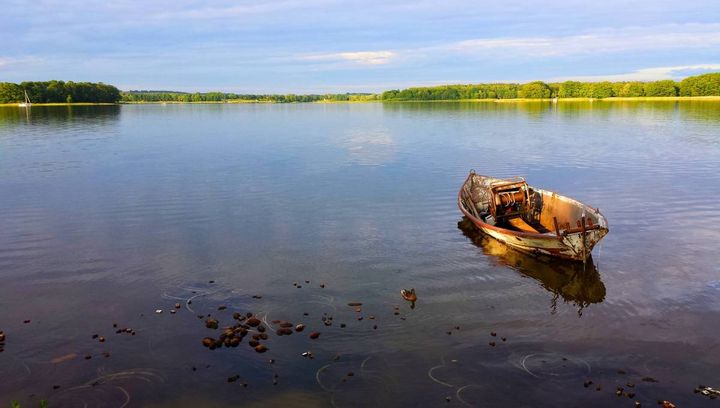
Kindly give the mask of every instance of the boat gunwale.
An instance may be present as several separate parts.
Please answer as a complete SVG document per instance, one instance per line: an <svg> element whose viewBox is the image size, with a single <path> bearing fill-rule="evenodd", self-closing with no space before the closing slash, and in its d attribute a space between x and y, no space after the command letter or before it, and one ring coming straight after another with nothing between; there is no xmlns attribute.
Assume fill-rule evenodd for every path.
<svg viewBox="0 0 720 408"><path fill-rule="evenodd" d="M498 227L487 223L471 214L462 203L463 200L462 195L464 189L471 177L475 175L482 177L489 178L489 176L480 175L473 172L469 173L462 185L458 193L457 204L462 213L472 221L477 224L481 224L482 228L487 228L496 231L505 235L536 239L549 240L557 240L560 238L558 235L545 233L536 233L517 231L505 228ZM585 207L594 211L602 220L604 225L601 225L601 229L609 231L609 228L606 217L597 209L573 198L562 195L550 190L532 188L536 190L541 190L573 201ZM566 235L575 235L580 234L583 232L573 232ZM471 196L469 201L473 202Z"/></svg>

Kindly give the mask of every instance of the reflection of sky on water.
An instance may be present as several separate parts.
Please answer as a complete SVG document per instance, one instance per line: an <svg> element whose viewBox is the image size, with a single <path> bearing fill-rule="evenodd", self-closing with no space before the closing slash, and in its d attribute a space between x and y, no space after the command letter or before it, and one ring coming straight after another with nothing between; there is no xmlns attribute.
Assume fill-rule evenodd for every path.
<svg viewBox="0 0 720 408"><path fill-rule="evenodd" d="M365 394L387 404L411 394L410 404L466 400L515 401L509 390L526 387L552 404L569 399L586 402L583 406L607 406L617 400L589 398L577 372L565 381L544 383L517 367L526 355L546 355L555 368L558 355L588 362L594 372L631 366L662 381L642 395L644 406L663 394L692 407L694 400L684 393L720 367L716 322L718 311L718 197L720 152L714 143L688 143L688 138L713 142L720 119L716 110L694 104L672 106L592 104L365 104L214 106L121 106L115 114L34 110L31 124L0 108L0 278L0 328L10 335L0 362L14 381L0 382L0 394L23 400L28 394L46 395L60 377L62 390L82 385L104 374L149 369L164 380L128 378L117 384L130 392L134 402L176 407L179 391L219 407L238 401L281 405L296 392L303 401L350 406ZM611 231L594 253L594 273L578 274L575 268L531 261L486 242L476 245L457 228L460 215L455 202L458 187L472 166L480 173L527 176L529 182L598 206L609 219ZM197 314L223 316L216 308L221 305L319 327L324 334L316 343L301 335L271 340L271 351L260 356L247 347L209 352L198 343L207 332ZM321 380L339 379L341 393L327 393L317 384L316 373L341 352L340 365L321 371ZM433 371L437 379L455 386L452 390L426 376L443 358L474 362ZM420 299L413 310L398 296L401 288L415 287ZM192 304L175 315L152 313L194 296ZM254 381L242 392L225 382L234 372ZM114 337L113 322L138 329L138 336ZM86 396L106 394L122 403L123 391L107 386ZM81 357L49 368L48 361L71 352ZM503 346L489 347L491 330L509 339ZM363 301L362 322L346 302ZM83 360L84 353L100 354L106 346L113 356ZM321 313L334 315L336 326L322 327ZM111 337L102 345L89 339L96 331ZM340 382L345 370L355 371L354 381ZM318 358L309 361L299 354L311 349ZM277 387L270 382L275 371L282 379ZM73 162L73 171L52 164Z"/></svg>
<svg viewBox="0 0 720 408"><path fill-rule="evenodd" d="M396 145L390 133L385 129L351 129L347 131L347 136L342 145L346 149L350 162L362 165L376 166L386 164L394 159L396 150Z"/></svg>

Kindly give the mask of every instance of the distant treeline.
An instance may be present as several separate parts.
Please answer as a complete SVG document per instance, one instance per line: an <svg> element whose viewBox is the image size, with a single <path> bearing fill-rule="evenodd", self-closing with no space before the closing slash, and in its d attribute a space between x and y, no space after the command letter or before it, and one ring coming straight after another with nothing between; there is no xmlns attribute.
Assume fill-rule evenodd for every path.
<svg viewBox="0 0 720 408"><path fill-rule="evenodd" d="M125 102L133 103L142 102L262 102L277 103L355 101L453 100L490 99L507 99L526 98L530 99L557 98L662 97L687 96L720 96L720 73L711 73L686 78L679 82L668 80L649 82L589 82L567 81L559 83L548 83L537 81L524 84L509 83L452 85L429 87L415 87L402 90L391 90L379 94L359 93L298 95L294 94L243 94L216 92L196 93L146 90L121 92L114 86L101 83L52 81L40 82L23 82L19 84L0 82L0 103L15 103L23 101L25 90L33 103L66 103L75 102L106 103Z"/></svg>
<svg viewBox="0 0 720 408"><path fill-rule="evenodd" d="M52 80L43 82L23 82L19 84L4 82L0 82L0 103L15 103L24 101L24 91L26 91L32 103L78 103L82 102L89 103L114 103L120 100L120 92L116 87L102 83L78 82L67 81L69 82Z"/></svg>
<svg viewBox="0 0 720 408"><path fill-rule="evenodd" d="M548 83L537 81L524 84L488 84L450 85L430 87L417 87L400 90L391 90L382 93L380 99L389 101L396 100L450 100L473 99L505 99L526 98L531 99L554 98L599 98L622 97L662 97L685 96L720 96L720 73L712 73L685 78L679 82L664 80L652 82L588 82L568 81L560 83Z"/></svg>
<svg viewBox="0 0 720 408"><path fill-rule="evenodd" d="M240 102L260 102L279 103L337 101L362 101L377 100L379 95L369 94L348 93L344 94L313 94L305 95L287 94L283 95L267 94L242 94L215 92L201 93L190 93L166 91L144 91L132 91L122 92L122 102L229 102L237 101Z"/></svg>

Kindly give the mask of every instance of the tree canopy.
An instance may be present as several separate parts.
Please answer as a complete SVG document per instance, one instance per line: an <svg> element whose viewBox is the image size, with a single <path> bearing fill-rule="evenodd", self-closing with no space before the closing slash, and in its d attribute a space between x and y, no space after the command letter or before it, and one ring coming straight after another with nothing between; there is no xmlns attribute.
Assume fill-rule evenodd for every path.
<svg viewBox="0 0 720 408"><path fill-rule="evenodd" d="M415 87L402 90L390 90L381 94L380 99L389 101L396 100L447 100L470 99L501 99L524 98L532 99L555 98L590 98L683 96L720 96L720 73L711 73L687 78L678 83L672 80L664 80L652 82L641 82L637 81L629 82L591 82L567 81L560 83L546 83L539 80L524 84L485 84L447 85L431 87Z"/></svg>
<svg viewBox="0 0 720 408"><path fill-rule="evenodd" d="M116 87L102 83L63 81L52 80L43 82L23 82L19 84L4 82L0 82L0 103L11 103L24 101L24 93L26 91L32 103L55 103L78 102L101 103L114 103L120 101L120 92Z"/></svg>
<svg viewBox="0 0 720 408"><path fill-rule="evenodd" d="M329 94L242 94L218 92L194 93L154 90L129 91L121 92L114 86L101 83L63 81L25 82L18 84L0 81L0 103L15 103L24 101L24 92L27 92L32 102L37 103L88 102L94 103L105 102L111 103L122 102L265 102L279 103L351 101L399 101L412 100L425 101L440 100L505 99L526 98L530 99L569 98L651 97L694 96L720 96L720 72L688 77L679 82L664 80L649 82L591 82L569 81L558 83L546 83L542 81L535 81L523 84L507 83L448 85L389 90L381 94L359 93Z"/></svg>

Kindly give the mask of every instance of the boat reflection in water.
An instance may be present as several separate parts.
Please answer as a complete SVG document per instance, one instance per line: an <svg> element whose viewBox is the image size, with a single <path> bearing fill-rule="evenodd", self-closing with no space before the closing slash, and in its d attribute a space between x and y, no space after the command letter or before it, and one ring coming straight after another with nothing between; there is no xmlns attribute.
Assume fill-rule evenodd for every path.
<svg viewBox="0 0 720 408"><path fill-rule="evenodd" d="M602 302L606 294L606 289L591 257L587 259L585 263L567 261L540 255L530 255L516 250L477 230L469 219L464 218L458 223L458 227L463 233L467 237L486 254L491 256L498 264L508 266L525 275L538 281L542 287L554 294L551 303L552 314L557 311L557 302L560 297L567 303L572 303L578 307L578 316L582 316L582 310L592 304Z"/></svg>

